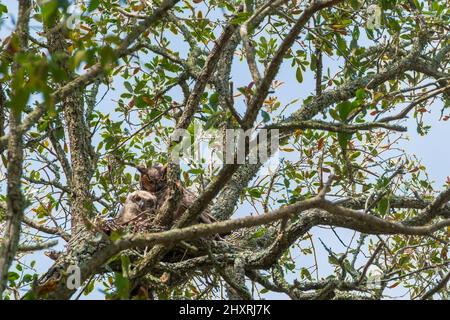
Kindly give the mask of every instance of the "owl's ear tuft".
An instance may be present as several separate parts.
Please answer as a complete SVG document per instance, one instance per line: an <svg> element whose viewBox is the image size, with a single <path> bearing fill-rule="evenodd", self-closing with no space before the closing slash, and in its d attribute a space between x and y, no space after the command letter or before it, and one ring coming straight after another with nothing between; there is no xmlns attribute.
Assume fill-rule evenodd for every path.
<svg viewBox="0 0 450 320"><path fill-rule="evenodd" d="M141 174L143 174L147 172L147 167L146 167L142 165L137 165L136 168Z"/></svg>

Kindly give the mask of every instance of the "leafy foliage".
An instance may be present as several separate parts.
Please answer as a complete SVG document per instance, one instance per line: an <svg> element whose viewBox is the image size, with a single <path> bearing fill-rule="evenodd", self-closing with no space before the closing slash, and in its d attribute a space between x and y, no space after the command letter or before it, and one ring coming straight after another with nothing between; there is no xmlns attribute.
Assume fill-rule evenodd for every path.
<svg viewBox="0 0 450 320"><path fill-rule="evenodd" d="M70 170L76 152L89 153L93 170L88 187L91 216L102 221L116 216L128 193L138 188L139 175L132 167L138 164L168 163L171 137L210 53L226 24L237 26L236 43L229 60L220 60L201 97L194 121L206 130L217 132L239 127L238 115L244 115L253 98L259 94L260 85L249 70L249 52L239 35L239 28L249 22L248 37L255 64L264 77L293 26L305 12L308 1L274 1L279 8L272 10L261 1L243 1L248 4L239 10L240 0L181 1L165 15L143 31L123 52L119 50L128 37L163 1L111 0L91 0L74 3L67 1L33 1L29 34L25 51L17 33L4 34L4 26L16 24L17 7L9 2L0 3L0 35L3 41L0 51L0 88L7 100L1 107L1 136L8 137L6 116L11 112L22 114L23 122L40 106L46 110L23 134L25 157L23 164L22 189L27 201L25 216L40 226L59 229L56 236L61 239L62 231L70 233L73 204ZM279 164L262 170L238 191L237 215L262 214L312 197L322 190L330 173L338 176L327 197L335 201L353 200L364 202L355 209L390 222L404 222L418 215L449 183L431 181L419 156L403 151L408 135L386 127L369 127L375 123L385 125L404 125L422 135L429 134L434 123L450 119L448 82L449 44L448 30L450 11L445 1L391 0L363 1L351 0L318 10L306 23L293 44L283 56L284 61L260 107L254 128L299 121L281 140ZM308 298L311 292L320 295L325 282L333 280L352 284L349 289L375 299L405 291L412 298L420 297L448 273L447 243L450 230L442 228L430 237L383 233L342 222L330 225L326 231L311 226L328 225L322 221L302 230L303 216L299 213L286 221L290 245L274 255L274 262L255 271L290 298ZM226 281L217 271L207 276L193 265L184 280L168 286L161 271L150 280L159 284L152 294L160 298L205 298L222 297L220 288ZM113 299L128 299L132 290L128 272L135 261L126 255L111 258L107 265L120 264L120 269L93 275L84 285L84 293L96 296L99 286L103 296ZM187 159L182 167L181 182L198 195L215 179L222 166L203 159ZM80 94L89 150L75 150L70 137L65 100ZM9 270L7 298L22 290L27 290L39 275L34 266L23 263L30 253L18 252L14 269ZM250 231L248 240L256 245L265 241L284 222L279 222ZM45 231L37 230L29 223L23 223L21 246L45 240ZM366 286L366 262L382 269L383 282L374 290ZM274 294L272 290L261 281L249 278L258 295ZM2 155L2 191L6 192L8 157ZM336 125L342 129L316 128L301 121L316 121ZM366 24L371 18L368 6L375 6L379 24ZM96 68L102 71L80 84L75 81ZM56 37L63 37L64 48L51 51ZM76 89L63 99L54 93L62 94L73 81ZM448 299L448 290L441 290L438 297ZM417 60L402 64L412 53ZM399 114L403 109L407 112L394 119L382 120ZM0 223L5 224L4 213L0 210ZM300 289L316 282L312 289ZM331 273L323 274L322 265Z"/></svg>

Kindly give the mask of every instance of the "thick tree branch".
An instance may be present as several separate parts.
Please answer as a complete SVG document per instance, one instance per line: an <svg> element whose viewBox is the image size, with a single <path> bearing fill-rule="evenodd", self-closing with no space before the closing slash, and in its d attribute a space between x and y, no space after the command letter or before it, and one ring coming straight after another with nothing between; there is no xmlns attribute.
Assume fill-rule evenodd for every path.
<svg viewBox="0 0 450 320"><path fill-rule="evenodd" d="M299 129L303 130L307 129L322 130L331 132L354 133L358 131L372 130L374 129L381 128L394 131L405 132L407 131L407 128L402 126L396 125L390 125L385 123L371 122L354 124L334 123L330 123L318 120L304 120L306 121L292 122L294 123L284 122L280 124L269 125L267 128L270 129L280 129L284 131L293 131Z"/></svg>
<svg viewBox="0 0 450 320"><path fill-rule="evenodd" d="M0 299L2 299L8 277L8 271L12 263L16 253L20 236L20 229L25 207L25 199L22 193L21 177L23 170L23 159L24 155L23 146L23 133L18 129L22 120L22 112L19 106L10 106L8 146L7 189L7 198L6 223L2 240L0 244ZM27 46L31 4L31 0L20 0L17 26L13 36L17 37L19 45L17 52L19 54L25 51ZM19 68L19 62L15 61L12 69L16 72ZM14 90L13 95L21 94Z"/></svg>
<svg viewBox="0 0 450 320"><path fill-rule="evenodd" d="M53 241L49 241L44 243L38 243L34 244L20 245L18 248L18 252L24 253L37 251L47 249L56 246L58 243L58 241L54 240Z"/></svg>

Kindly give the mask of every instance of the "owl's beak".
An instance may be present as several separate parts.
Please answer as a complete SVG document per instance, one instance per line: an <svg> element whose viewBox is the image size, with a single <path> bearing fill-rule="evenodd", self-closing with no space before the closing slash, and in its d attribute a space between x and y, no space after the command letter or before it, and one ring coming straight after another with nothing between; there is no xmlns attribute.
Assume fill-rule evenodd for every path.
<svg viewBox="0 0 450 320"><path fill-rule="evenodd" d="M146 172L147 168L145 166L139 165L135 167L137 168L136 169L142 174L144 174Z"/></svg>

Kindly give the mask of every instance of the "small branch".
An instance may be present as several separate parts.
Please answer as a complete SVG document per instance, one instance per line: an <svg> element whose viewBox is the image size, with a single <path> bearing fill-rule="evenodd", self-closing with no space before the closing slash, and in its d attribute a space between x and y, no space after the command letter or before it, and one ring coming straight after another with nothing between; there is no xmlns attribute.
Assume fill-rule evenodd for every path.
<svg viewBox="0 0 450 320"><path fill-rule="evenodd" d="M252 45L248 33L248 20L241 25L239 32L243 44L244 50L245 55L249 69L253 79L253 82L258 86L261 80L261 76L257 66L255 54L255 49ZM246 8L248 12L251 8Z"/></svg>
<svg viewBox="0 0 450 320"><path fill-rule="evenodd" d="M70 235L62 230L62 229L45 226L38 223L25 216L24 215L22 222L30 227L42 232L49 234L57 235L61 236L67 243L70 239Z"/></svg>
<svg viewBox="0 0 450 320"><path fill-rule="evenodd" d="M425 223L429 221L435 217L440 213L442 207L447 204L450 200L450 188L440 193L431 203L430 202L427 206L420 214L415 217L411 218L407 223L411 225L420 225Z"/></svg>
<svg viewBox="0 0 450 320"><path fill-rule="evenodd" d="M61 146L54 132L57 129L53 129L49 126L48 131L47 129L48 137L49 139L54 150L55 150L56 156L61 165L63 170L66 177L68 186L71 186L72 170L70 163L64 150ZM64 132L63 128L58 128L60 129Z"/></svg>
<svg viewBox="0 0 450 320"><path fill-rule="evenodd" d="M335 123L330 123L318 120L308 120L304 121L295 121L270 125L266 127L270 129L290 130L291 131L301 129L301 130L310 129L322 130L326 131L344 133L354 133L358 131L372 130L378 128L382 128L395 131L402 132L406 132L407 128L403 126L397 125L390 125L385 123L373 122L353 124Z"/></svg>
<svg viewBox="0 0 450 320"><path fill-rule="evenodd" d="M440 282L424 294L421 298L422 300L426 300L432 298L434 294L438 293L440 291L445 288L450 279L450 272L449 272L439 281Z"/></svg>
<svg viewBox="0 0 450 320"><path fill-rule="evenodd" d="M384 245L383 243L380 243L375 250L367 262L357 282L358 285L362 283L364 279L369 268L377 257L379 253Z"/></svg>
<svg viewBox="0 0 450 320"><path fill-rule="evenodd" d="M367 198L364 209L364 212L367 213L390 191L390 189L386 187L391 184L392 180L399 175L404 173L404 167L405 166L401 165L394 171L388 179L387 181L385 190L381 192L374 194L373 194ZM372 196L374 196L373 200Z"/></svg>
<svg viewBox="0 0 450 320"><path fill-rule="evenodd" d="M440 193L430 205L426 208L426 212L432 213L437 211L444 205L448 202L450 201L450 188Z"/></svg>
<svg viewBox="0 0 450 320"><path fill-rule="evenodd" d="M53 241L51 241L44 243L40 244L38 243L30 245L19 245L18 250L18 252L24 253L26 252L30 252L47 249L56 246L58 243L57 239Z"/></svg>
<svg viewBox="0 0 450 320"><path fill-rule="evenodd" d="M71 192L70 188L66 186L65 186L58 182L54 180L55 181L48 181L41 179L33 179L29 177L25 176L24 175L23 179L28 182L33 184L37 184L41 185L50 186L54 187L68 194L72 193Z"/></svg>
<svg viewBox="0 0 450 320"><path fill-rule="evenodd" d="M200 73L192 91L189 97L180 120L177 125L177 129L186 129L191 122L193 116L197 109L200 102L201 96L203 93L207 83L211 77L215 69L217 62L220 57L223 50L233 34L236 27L232 24L228 24L223 31L222 34L218 40L216 40L216 44L210 53L205 63L204 67Z"/></svg>
<svg viewBox="0 0 450 320"><path fill-rule="evenodd" d="M120 7L118 6L113 9L117 10L120 13L127 17L137 19L145 19L149 17L146 15L141 15L133 13L126 11Z"/></svg>
<svg viewBox="0 0 450 320"><path fill-rule="evenodd" d="M232 115L241 127L243 124L243 122L241 117L237 111L234 107L234 103L231 97L228 97L226 94L224 97L225 103Z"/></svg>
<svg viewBox="0 0 450 320"><path fill-rule="evenodd" d="M432 225L424 226L409 226L403 223L394 222L390 222L372 215L366 214L360 211L342 207L323 199L322 201L318 202L318 206L322 209L336 215L355 219L361 221L363 221L372 227L374 232L377 230L383 231L379 233L392 234L419 235L429 235L442 228L450 225L450 219L443 220Z"/></svg>
<svg viewBox="0 0 450 320"><path fill-rule="evenodd" d="M198 75L197 71L193 69L191 65L187 61L180 58L172 53L167 49L159 46L145 43L146 44L139 44L135 47L138 48L145 48L167 59L172 62L182 66L183 67L191 74L195 77L199 76Z"/></svg>
<svg viewBox="0 0 450 320"><path fill-rule="evenodd" d="M28 33L27 36L30 41L35 44L42 48L48 48L48 46L44 43L38 40L32 36Z"/></svg>
<svg viewBox="0 0 450 320"><path fill-rule="evenodd" d="M322 92L322 84L321 86L322 80L322 73L323 65L322 56L322 52L320 48L318 46L316 49L316 54L317 64L315 77L316 79L316 96L320 96Z"/></svg>
<svg viewBox="0 0 450 320"><path fill-rule="evenodd" d="M411 103L406 107L399 113L396 115L392 116L388 116L381 119L377 122L383 123L390 122L395 120L399 120L405 118L412 109L416 106L428 100L429 99L438 95L445 92L450 89L450 85L447 85L447 86L436 89L431 91L426 95L419 98Z"/></svg>
<svg viewBox="0 0 450 320"><path fill-rule="evenodd" d="M326 192L327 194L331 189L332 182L336 179L336 176L332 174L332 176L331 174L321 190L320 191L317 197L321 199L325 199Z"/></svg>

